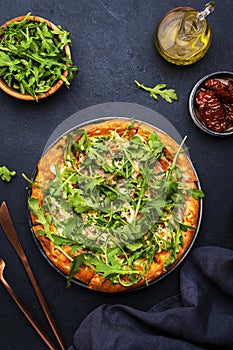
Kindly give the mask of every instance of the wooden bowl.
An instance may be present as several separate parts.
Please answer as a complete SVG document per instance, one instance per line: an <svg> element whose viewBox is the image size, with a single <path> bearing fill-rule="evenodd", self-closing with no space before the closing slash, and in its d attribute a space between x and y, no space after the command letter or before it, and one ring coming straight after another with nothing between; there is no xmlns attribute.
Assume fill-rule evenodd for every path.
<svg viewBox="0 0 233 350"><path fill-rule="evenodd" d="M0 79L0 88L8 94L16 98L23 100L36 100L34 97L28 94L23 94L16 90L8 86L3 79ZM60 78L48 91L42 94L38 95L37 94L37 99L43 99L53 94L63 85L64 81ZM45 22L49 28L53 30L58 30L59 28L51 22L41 17L35 16L28 16L27 21ZM7 27L10 23L22 21L25 17L26 16L20 16L7 21L4 25L3 23L2 27ZM71 59L71 53L69 45L65 45L64 49L68 58ZM69 73L66 69L62 75L66 78L68 74Z"/></svg>

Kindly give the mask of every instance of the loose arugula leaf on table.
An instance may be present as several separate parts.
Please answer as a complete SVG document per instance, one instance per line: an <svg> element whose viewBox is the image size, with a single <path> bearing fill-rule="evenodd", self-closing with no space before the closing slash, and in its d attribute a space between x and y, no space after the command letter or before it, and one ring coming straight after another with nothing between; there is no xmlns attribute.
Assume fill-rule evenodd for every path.
<svg viewBox="0 0 233 350"><path fill-rule="evenodd" d="M140 83L136 80L134 80L135 84L137 85L138 89L141 88L146 91L150 93L150 96L156 100L158 100L158 95L159 95L168 102L172 104L173 100L177 100L178 98L175 90L173 89L164 89L166 88L166 84L158 84L153 88L147 87Z"/></svg>
<svg viewBox="0 0 233 350"><path fill-rule="evenodd" d="M38 95L45 93L61 78L68 87L74 76L78 71L78 67L73 64L72 60L68 58L64 49L64 45L70 45L69 33L60 27L56 30L52 30L48 28L46 23L26 20L30 14L29 12L22 21L10 23L7 27L1 27L0 48L0 78L10 87L17 90L23 94L31 94L36 100ZM68 71L68 76L65 78L63 74L65 70Z"/></svg>
<svg viewBox="0 0 233 350"><path fill-rule="evenodd" d="M13 176L15 176L16 172L14 171L10 171L6 166L2 166L1 168L0 166L0 178L4 181L10 182Z"/></svg>

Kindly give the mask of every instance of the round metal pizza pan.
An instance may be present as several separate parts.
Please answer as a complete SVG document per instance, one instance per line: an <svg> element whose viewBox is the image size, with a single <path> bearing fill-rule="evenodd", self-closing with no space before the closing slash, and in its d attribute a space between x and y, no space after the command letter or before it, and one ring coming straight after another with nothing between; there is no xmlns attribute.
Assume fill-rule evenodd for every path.
<svg viewBox="0 0 233 350"><path fill-rule="evenodd" d="M71 120L53 133L46 145L43 155L64 135L81 128L86 125L96 123L98 123L112 119L124 119L129 120L133 118L137 121L141 121L166 133L174 139L178 144L183 140L174 127L162 116L158 113L148 108L136 104L120 103L120 113L116 114L116 103L112 103L112 104L96 105L96 118L90 119L90 114L86 113L88 108L79 112L71 118ZM199 213L197 226L191 243L188 248L182 256L172 268L168 269L168 271L146 285L141 286L125 290L117 293L124 293L146 288L157 283L164 278L168 276L181 264L188 254L193 246L200 230L203 208L203 200L199 198ZM28 216L29 224L33 239L37 247L48 263L61 275L66 279L66 275L55 266L47 256L44 251L34 232L29 209L28 207ZM192 163L188 154L186 153L197 179L197 185L198 189L201 189L201 185L196 171ZM72 280L73 283L88 289L91 290L86 284L74 278ZM84 112L86 120L78 122L77 117L82 116ZM31 177L32 182L35 178L37 173L37 165ZM113 116L109 117L109 109L112 105ZM138 119L136 116L139 108L142 117ZM30 188L28 191L28 200L32 194ZM107 106L106 113L104 113L105 105ZM90 110L94 112L93 106ZM103 294L107 292L99 291ZM142 112L144 109L144 115ZM70 124L74 123L74 126ZM92 291L96 293L96 290ZM75 124L76 119L76 126Z"/></svg>

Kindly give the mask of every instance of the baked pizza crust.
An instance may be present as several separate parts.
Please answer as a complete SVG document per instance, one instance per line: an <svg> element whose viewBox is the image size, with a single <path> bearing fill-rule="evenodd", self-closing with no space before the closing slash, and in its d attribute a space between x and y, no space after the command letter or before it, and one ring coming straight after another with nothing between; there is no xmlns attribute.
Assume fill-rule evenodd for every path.
<svg viewBox="0 0 233 350"><path fill-rule="evenodd" d="M82 264L80 269L73 277L83 283L90 289L111 293L121 292L130 289L140 287L155 280L162 275L174 268L189 248L192 243L195 233L195 229L189 229L183 233L183 245L179 250L176 261L164 271L164 264L171 254L167 251L163 250L156 254L147 274L146 280L142 279L136 284L126 287L120 284L112 284L110 280L104 278L96 273L86 265ZM46 256L57 269L66 275L70 275L70 267L71 259L68 257L71 250L71 246L62 246L62 250L65 251L66 255L61 251L44 235L37 235L37 231L43 229L41 225L37 223L37 218L32 212L31 215L32 228ZM38 182L41 186L46 187L51 179L56 178L51 169L56 163L59 168L63 163L63 159L66 142L66 136L64 136L44 154L38 164L38 170L35 179L35 183ZM146 140L152 131L156 131L159 138L166 147L166 159L161 159L159 165L162 169L166 170L172 162L173 156L180 147L170 136L158 129L142 122L135 122L133 128L128 131L126 138L130 138L135 134L139 135ZM119 119L112 119L96 124L90 124L82 127L87 133L89 137L100 136L107 136L113 131L117 131L121 137L129 124L129 120ZM181 152L178 157L177 164L182 173L183 179L190 187L197 188L197 178L191 162L185 153ZM192 226L197 227L199 216L199 201L191 197L186 197L182 223ZM43 196L42 191L37 187L32 184L31 197L39 198L39 203L42 204ZM76 135L76 140L80 137Z"/></svg>

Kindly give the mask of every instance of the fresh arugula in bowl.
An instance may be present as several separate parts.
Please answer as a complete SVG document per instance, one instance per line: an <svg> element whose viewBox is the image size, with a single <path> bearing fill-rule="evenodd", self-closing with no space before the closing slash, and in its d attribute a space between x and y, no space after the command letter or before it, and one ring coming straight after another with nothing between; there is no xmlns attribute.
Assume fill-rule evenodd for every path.
<svg viewBox="0 0 233 350"><path fill-rule="evenodd" d="M49 22L40 18L31 16L29 12L22 20L16 20L10 21L5 25L0 28L0 78L11 88L22 94L30 94L36 101L38 97L46 93L53 87L55 83L62 80L68 87L74 75L78 71L78 67L73 64L68 46L71 45L70 33L66 31L59 26L55 26Z"/></svg>

